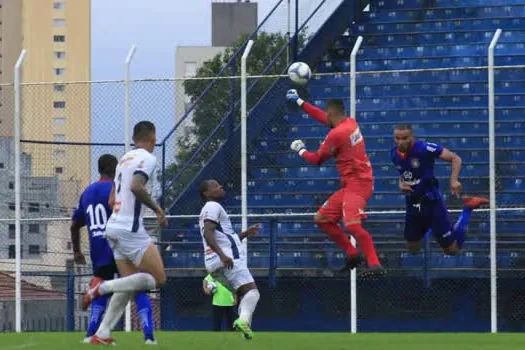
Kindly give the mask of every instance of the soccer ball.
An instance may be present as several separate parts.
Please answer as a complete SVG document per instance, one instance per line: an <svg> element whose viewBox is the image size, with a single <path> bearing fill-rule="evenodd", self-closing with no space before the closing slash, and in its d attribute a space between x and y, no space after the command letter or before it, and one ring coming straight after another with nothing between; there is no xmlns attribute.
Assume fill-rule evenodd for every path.
<svg viewBox="0 0 525 350"><path fill-rule="evenodd" d="M212 294L216 292L217 288L217 286L214 282L208 281L207 283L207 287L211 292Z"/></svg>
<svg viewBox="0 0 525 350"><path fill-rule="evenodd" d="M306 63L302 62L295 62L289 67L288 71L288 75L291 80L295 83L299 85L306 85L309 81L312 75L310 67Z"/></svg>

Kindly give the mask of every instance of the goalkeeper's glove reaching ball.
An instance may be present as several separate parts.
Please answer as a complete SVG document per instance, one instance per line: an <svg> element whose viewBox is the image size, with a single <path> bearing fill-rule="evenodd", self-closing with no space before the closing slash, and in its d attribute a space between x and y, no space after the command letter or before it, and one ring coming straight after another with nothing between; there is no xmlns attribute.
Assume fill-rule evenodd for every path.
<svg viewBox="0 0 525 350"><path fill-rule="evenodd" d="M289 89L286 95L286 99L291 102L295 103L300 107L303 105L304 101L304 100L300 98L297 92L297 90L293 89Z"/></svg>
<svg viewBox="0 0 525 350"><path fill-rule="evenodd" d="M300 156L306 151L305 145L303 141L301 140L296 140L291 143L290 148L294 151L298 152Z"/></svg>

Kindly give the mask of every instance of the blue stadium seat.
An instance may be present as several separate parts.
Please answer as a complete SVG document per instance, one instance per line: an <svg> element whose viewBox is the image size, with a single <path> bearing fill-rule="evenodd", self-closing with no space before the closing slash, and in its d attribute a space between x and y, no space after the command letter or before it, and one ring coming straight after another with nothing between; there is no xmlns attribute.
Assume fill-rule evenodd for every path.
<svg viewBox="0 0 525 350"><path fill-rule="evenodd" d="M403 267L414 268L418 268L423 266L424 264L424 256L422 253L418 254L401 253L401 266Z"/></svg>
<svg viewBox="0 0 525 350"><path fill-rule="evenodd" d="M423 64L425 68L442 68L461 67L484 66L488 64L486 55L470 55L472 56L454 57L428 57L416 59L414 58L396 58L388 59L382 58L362 60L358 57L357 67L357 71L381 71L394 70L417 69ZM350 69L348 60L339 60L335 61L323 61L318 64L318 72L323 73L348 72ZM501 66L506 65L521 65L525 64L525 55L504 56L496 55L495 60L495 65Z"/></svg>
<svg viewBox="0 0 525 350"><path fill-rule="evenodd" d="M441 0L437 3L439 7L466 7L473 6L471 7L479 6L480 0ZM482 2L484 6L490 6L511 5L523 5L523 0L485 0ZM410 0L411 2L416 1L420 2L422 0Z"/></svg>
<svg viewBox="0 0 525 350"><path fill-rule="evenodd" d="M270 258L268 252L254 251L249 250L248 257L248 266L250 266L250 268L268 268L270 263Z"/></svg>
<svg viewBox="0 0 525 350"><path fill-rule="evenodd" d="M468 44L490 43L495 31L492 29L488 30L469 31L437 32L433 33L429 32L423 33L413 32L397 33L366 34L364 37L363 47L396 47L409 46L455 44L463 45ZM333 50L336 56L342 52L347 55L352 48L356 39L356 35L344 36L339 40L334 43ZM520 28L514 30L506 28L504 34L500 38L499 43L519 43L525 41L525 32Z"/></svg>
<svg viewBox="0 0 525 350"><path fill-rule="evenodd" d="M505 30L523 30L525 24L525 20L524 16L489 18L485 19L481 18L452 18L442 21L420 21L414 22L386 23L381 23L367 22L354 24L350 29L350 35L363 35L390 34L394 35L400 33L451 33L468 31L472 32L477 31L490 31L495 32L495 28L505 28Z"/></svg>
<svg viewBox="0 0 525 350"><path fill-rule="evenodd" d="M394 84L383 85L371 84L357 85L356 90L357 98L399 96L427 95L431 96L447 94L458 94L463 95L470 94L475 95L486 94L488 87L488 83L484 82L479 82L437 83L416 83ZM346 99L349 95L349 85L330 86L322 85L314 85L310 87L310 93L318 98L341 98ZM522 93L523 91L522 87L525 80L521 81L503 82L495 83L495 90L497 94Z"/></svg>
<svg viewBox="0 0 525 350"><path fill-rule="evenodd" d="M481 7L478 0L438 0L434 9L422 9L424 0L378 0L371 3L372 12L364 15L365 19L354 25L333 44L317 67L317 72L332 72L337 74L314 76L303 96L322 109L329 98L343 98L348 111L349 75L337 73L349 71L348 55L358 35L364 35L365 41L358 55L357 71L432 68L449 68L487 65L487 47L497 27L504 30L496 50L496 65L525 65L525 5L522 0L486 0ZM366 139L366 146L374 168L375 191L367 210L404 209L404 196L397 188L398 171L391 163L389 150L393 147L392 132L397 123L411 123L418 138L440 144L458 153L463 158L462 181L466 194L487 196L489 184L488 147L487 69L453 69L445 71L427 71L359 74L357 78L357 120ZM250 213L314 212L341 185L333 159L319 167L310 165L288 149L291 139L302 138L310 150L316 150L329 130L292 105L287 105L286 112L279 114L250 143L249 164L248 200ZM495 70L496 116L497 206L522 206L525 189L525 92L525 70L517 68ZM344 262L344 254L336 250L309 216L291 221L279 220L277 224L278 268L339 268ZM488 268L488 237L489 227L487 212L476 212L471 219L464 253L456 257L444 256L438 247L425 262L423 254L411 255L388 246L384 255L390 266L398 264L403 268L421 270L426 263L439 274L444 270ZM365 224L381 247L394 239L402 244L403 214L371 215ZM496 229L501 239L516 240L525 233L525 212L499 212ZM171 265L190 266L198 261L193 246L165 259ZM249 249L250 266L265 268L269 266L268 251L261 251L261 245ZM520 256L520 252L501 250L499 260L503 268L513 267ZM238 189L234 185L226 202L229 212L237 213L241 210ZM445 190L451 169L450 164L438 161L435 172ZM451 208L461 208L461 201L449 197L448 191L443 190ZM187 232L199 237L198 228L181 225ZM263 238L268 242L269 229Z"/></svg>
<svg viewBox="0 0 525 350"><path fill-rule="evenodd" d="M448 71L427 71L384 73L379 73L359 75L357 86L374 85L382 86L386 84L412 84L421 83L434 84L437 82L450 83L464 83L487 82L487 74L482 70L452 70ZM349 86L349 79L348 75L336 74L334 75L322 76L316 75L310 82L310 88L329 85L333 87L338 86ZM521 81L525 81L525 71L522 69L495 69L495 78L496 84L506 82ZM305 115L303 119L309 119Z"/></svg>
<svg viewBox="0 0 525 350"><path fill-rule="evenodd" d="M364 13L364 21L369 22L394 22L435 20L439 20L453 18L475 18L477 19L499 17L525 17L525 7L518 5L512 5L510 6L465 7L445 9L437 8L420 11L416 10L395 10L376 12Z"/></svg>

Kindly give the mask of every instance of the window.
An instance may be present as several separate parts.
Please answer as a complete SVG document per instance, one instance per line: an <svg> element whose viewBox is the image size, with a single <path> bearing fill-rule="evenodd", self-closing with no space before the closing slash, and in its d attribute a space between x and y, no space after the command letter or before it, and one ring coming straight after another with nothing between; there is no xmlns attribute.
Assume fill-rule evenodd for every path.
<svg viewBox="0 0 525 350"><path fill-rule="evenodd" d="M66 152L63 150L54 150L53 153L54 158L60 159L65 158Z"/></svg>
<svg viewBox="0 0 525 350"><path fill-rule="evenodd" d="M53 118L53 124L56 126L64 126L66 121L66 118L64 117L55 117L57 118Z"/></svg>
<svg viewBox="0 0 525 350"><path fill-rule="evenodd" d="M57 109L61 109L65 108L66 104L66 102L64 101L54 101L53 103L53 107Z"/></svg>
<svg viewBox="0 0 525 350"><path fill-rule="evenodd" d="M67 249L68 251L72 250L72 242L67 242Z"/></svg>
<svg viewBox="0 0 525 350"><path fill-rule="evenodd" d="M16 230L15 228L15 224L9 224L8 231L9 229L9 237L10 239L14 239L15 238Z"/></svg>
<svg viewBox="0 0 525 350"><path fill-rule="evenodd" d="M67 87L63 84L54 84L54 92L64 92L66 88Z"/></svg>
<svg viewBox="0 0 525 350"><path fill-rule="evenodd" d="M30 202L28 206L28 211L32 213L36 213L40 211L40 204L35 202Z"/></svg>
<svg viewBox="0 0 525 350"><path fill-rule="evenodd" d="M187 77L192 77L196 76L197 65L196 62L185 62L185 71L184 76Z"/></svg>
<svg viewBox="0 0 525 350"><path fill-rule="evenodd" d="M38 245L29 245L29 254L32 255L39 255L40 253L40 246Z"/></svg>
<svg viewBox="0 0 525 350"><path fill-rule="evenodd" d="M65 35L54 35L53 38L54 42L65 42Z"/></svg>
<svg viewBox="0 0 525 350"><path fill-rule="evenodd" d="M28 232L31 233L40 233L40 229L39 224L29 224L28 227Z"/></svg>
<svg viewBox="0 0 525 350"><path fill-rule="evenodd" d="M15 245L9 245L9 249L8 258L11 259L15 259Z"/></svg>
<svg viewBox="0 0 525 350"><path fill-rule="evenodd" d="M54 134L53 136L53 140L56 142L65 142L65 135L63 134Z"/></svg>
<svg viewBox="0 0 525 350"><path fill-rule="evenodd" d="M15 211L15 203L10 203L8 204L9 210L14 211Z"/></svg>
<svg viewBox="0 0 525 350"><path fill-rule="evenodd" d="M9 182L9 186L8 184L9 189L14 189L14 182Z"/></svg>
<svg viewBox="0 0 525 350"><path fill-rule="evenodd" d="M64 9L65 7L65 5L63 1L55 1L53 4L53 8L56 9Z"/></svg>
<svg viewBox="0 0 525 350"><path fill-rule="evenodd" d="M66 24L66 20L64 19L54 19L53 22L53 26L58 27L64 27Z"/></svg>
<svg viewBox="0 0 525 350"><path fill-rule="evenodd" d="M2 162L0 162L0 169L3 169L4 167L4 163Z"/></svg>
<svg viewBox="0 0 525 350"><path fill-rule="evenodd" d="M58 174L62 174L63 172L63 167L55 167L55 173Z"/></svg>
<svg viewBox="0 0 525 350"><path fill-rule="evenodd" d="M54 57L57 59L65 59L66 55L67 54L63 51L55 51L54 53Z"/></svg>
<svg viewBox="0 0 525 350"><path fill-rule="evenodd" d="M65 74L65 68L55 68L54 71L55 75L60 76Z"/></svg>

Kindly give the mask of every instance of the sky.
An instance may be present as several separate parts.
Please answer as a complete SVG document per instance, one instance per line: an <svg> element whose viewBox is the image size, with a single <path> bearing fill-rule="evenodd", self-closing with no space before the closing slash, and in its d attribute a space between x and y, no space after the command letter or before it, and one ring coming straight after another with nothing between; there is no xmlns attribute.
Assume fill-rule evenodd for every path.
<svg viewBox="0 0 525 350"><path fill-rule="evenodd" d="M137 49L131 65L131 79L144 79L173 78L175 74L175 54L177 46L211 46L211 0L92 0L91 23L91 81L124 79L125 70L124 61L132 45L136 45ZM130 126L141 120L150 120L156 123L158 141L161 142L175 124L175 108L174 103L176 91L173 82L141 82L132 84L130 90L131 109L130 116ZM91 105L91 142L124 143L124 87L122 83L92 84ZM286 32L287 22L287 1L285 0L263 28L272 31ZM258 3L258 16L260 23L276 4L279 0L251 0ZM315 9L320 0L300 0L300 23ZM94 161L103 149L95 149L92 153ZM325 6L328 14L332 12L331 6ZM114 149L112 153L121 153L121 149ZM333 5L337 5L340 1L329 1ZM172 154L175 147L167 147ZM174 138L170 137L170 142L174 145Z"/></svg>
<svg viewBox="0 0 525 350"><path fill-rule="evenodd" d="M211 0L92 0L91 22L91 47L92 55L91 81L124 79L125 70L124 61L132 45L136 45L137 49L130 68L132 79L144 79L173 78L175 73L175 54L177 46L211 46ZM139 82L131 85L130 90L131 109L130 114L130 126L141 120L150 120L156 123L159 143L175 125L174 101L176 92L174 84L169 82ZM92 118L91 127L91 142L124 143L124 87L122 83L109 83L107 84L92 84L91 105ZM118 154L123 152L122 147L93 146L92 151L92 160L96 161L101 154L107 152ZM257 0L259 21L274 7L278 0ZM173 158L174 147L168 147L168 157ZM279 22L286 17L281 14L275 18ZM170 144L174 144L174 138L170 137ZM160 161L160 152L157 156Z"/></svg>
<svg viewBox="0 0 525 350"><path fill-rule="evenodd" d="M174 60L176 47L185 45L206 46L211 45L211 0L107 0L92 0L92 80L113 79L121 79L124 74L124 61L131 46L135 43L137 50L131 68L133 78L172 78L174 74ZM258 0L258 11L260 19L274 6L277 0Z"/></svg>

